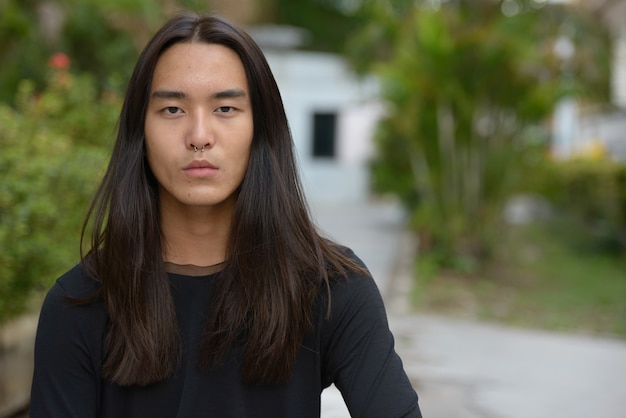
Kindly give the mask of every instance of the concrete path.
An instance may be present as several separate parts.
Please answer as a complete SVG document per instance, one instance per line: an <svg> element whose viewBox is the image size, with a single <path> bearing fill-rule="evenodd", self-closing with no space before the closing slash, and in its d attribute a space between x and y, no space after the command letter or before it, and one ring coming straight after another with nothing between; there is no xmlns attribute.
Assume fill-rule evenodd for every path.
<svg viewBox="0 0 626 418"><path fill-rule="evenodd" d="M397 342L397 349L404 361L406 370L419 393L421 406L426 418L455 417L462 418L588 418L626 418L626 341L542 332L432 316L419 316L391 317L392 326Z"/></svg>
<svg viewBox="0 0 626 418"><path fill-rule="evenodd" d="M626 418L626 340L542 332L442 317L410 313L406 296L411 284L411 252L415 245L410 236L405 233L403 215L397 206L387 203L350 204L338 205L312 204L312 212L320 227L331 237L353 249L370 268L384 296L397 344L397 350L405 363L405 368L418 392L423 415L427 418ZM349 416L339 392L331 386L322 395L322 418L345 418Z"/></svg>

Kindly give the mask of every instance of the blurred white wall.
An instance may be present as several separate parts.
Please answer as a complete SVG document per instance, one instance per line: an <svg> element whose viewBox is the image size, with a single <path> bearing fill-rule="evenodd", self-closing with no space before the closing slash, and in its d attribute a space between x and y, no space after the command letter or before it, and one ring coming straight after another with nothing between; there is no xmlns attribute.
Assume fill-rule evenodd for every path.
<svg viewBox="0 0 626 418"><path fill-rule="evenodd" d="M306 39L307 33L301 29L287 26L268 26L247 29L263 50L279 86L295 144L303 184L308 200L322 202L354 202L366 200L370 193L368 169L367 165L374 152L373 137L376 125L383 112L379 99L379 84L374 78L359 78L351 70L343 58L334 54L296 50ZM334 155L325 157L313 156L315 114L334 114Z"/></svg>
<svg viewBox="0 0 626 418"><path fill-rule="evenodd" d="M372 79L359 79L348 67L342 58L336 55L324 53L269 49L264 51L280 89L296 148L305 190L309 199L320 201L357 201L365 199L369 194L369 180L367 163L373 152L372 140L376 124L382 112L382 108L378 101L378 84ZM313 157L313 145L314 117L316 113L336 114L335 157Z"/></svg>
<svg viewBox="0 0 626 418"><path fill-rule="evenodd" d="M614 47L612 71L612 88L613 100L616 105L626 110L626 19L623 23L624 27L618 32L614 39Z"/></svg>

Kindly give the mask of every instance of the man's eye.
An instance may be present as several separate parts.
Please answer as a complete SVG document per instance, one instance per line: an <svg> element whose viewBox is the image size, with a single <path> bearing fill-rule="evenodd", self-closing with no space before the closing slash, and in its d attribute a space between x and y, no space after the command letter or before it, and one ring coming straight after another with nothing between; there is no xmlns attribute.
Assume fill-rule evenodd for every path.
<svg viewBox="0 0 626 418"><path fill-rule="evenodd" d="M234 107L230 106L221 106L216 109L216 112L221 113L230 113L234 111Z"/></svg>
<svg viewBox="0 0 626 418"><path fill-rule="evenodd" d="M164 112L167 114L173 115L174 114L180 113L180 111L181 111L179 107L171 106L164 108Z"/></svg>

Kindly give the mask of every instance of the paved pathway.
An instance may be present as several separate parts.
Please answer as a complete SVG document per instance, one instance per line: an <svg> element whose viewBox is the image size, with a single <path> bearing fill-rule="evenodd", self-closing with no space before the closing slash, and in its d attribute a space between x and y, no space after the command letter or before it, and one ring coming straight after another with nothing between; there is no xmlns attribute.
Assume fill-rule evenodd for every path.
<svg viewBox="0 0 626 418"><path fill-rule="evenodd" d="M534 331L433 316L414 316L392 317L392 328L397 340L397 348L405 363L405 367L419 394L424 415L428 418L589 418L626 418L626 341Z"/></svg>
<svg viewBox="0 0 626 418"><path fill-rule="evenodd" d="M386 203L340 205L314 204L311 209L321 229L340 242L352 248L370 268L385 298L391 326L397 341L397 350L404 361L405 367L419 394L422 411L426 418L626 418L626 340L534 331L442 317L412 314L408 309L406 293L410 287L410 258L414 243L404 231L402 213L396 205ZM338 391L331 387L322 394L322 418L345 418L349 416Z"/></svg>

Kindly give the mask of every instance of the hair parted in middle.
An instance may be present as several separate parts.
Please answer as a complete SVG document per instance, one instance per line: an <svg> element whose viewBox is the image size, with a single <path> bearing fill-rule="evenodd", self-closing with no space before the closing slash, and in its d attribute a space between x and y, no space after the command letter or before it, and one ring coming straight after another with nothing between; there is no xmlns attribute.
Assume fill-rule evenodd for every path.
<svg viewBox="0 0 626 418"><path fill-rule="evenodd" d="M244 341L242 375L246 382L283 383L287 381L306 332L310 330L312 307L320 292L329 292L330 280L349 271L367 272L339 247L319 235L311 220L298 177L293 142L278 87L263 53L249 35L221 17L183 14L168 21L152 38L139 56L128 86L120 117L117 139L107 171L93 201L83 228L83 238L91 224L91 247L82 258L83 266L101 285L101 290L91 301L102 298L110 318L103 375L121 385L147 384L165 379L176 370L181 344L175 310L163 262L157 181L151 172L145 156L144 123L154 70L160 55L176 43L203 43L224 45L237 53L245 69L253 114L253 136L247 170L239 189L227 247L225 266L214 286L198 362L198 367L207 368L221 365L235 345Z"/></svg>

